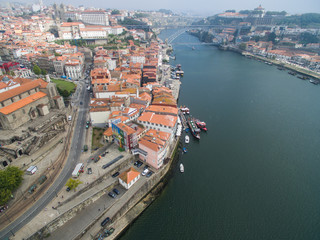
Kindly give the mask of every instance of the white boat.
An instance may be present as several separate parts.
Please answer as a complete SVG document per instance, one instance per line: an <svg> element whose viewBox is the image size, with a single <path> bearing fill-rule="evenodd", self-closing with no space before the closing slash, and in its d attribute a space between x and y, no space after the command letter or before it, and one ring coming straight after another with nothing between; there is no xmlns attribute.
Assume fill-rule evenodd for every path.
<svg viewBox="0 0 320 240"><path fill-rule="evenodd" d="M184 171L184 167L182 163L180 165L180 172L183 173Z"/></svg>
<svg viewBox="0 0 320 240"><path fill-rule="evenodd" d="M190 139L188 135L186 135L185 138L185 143L189 143Z"/></svg>

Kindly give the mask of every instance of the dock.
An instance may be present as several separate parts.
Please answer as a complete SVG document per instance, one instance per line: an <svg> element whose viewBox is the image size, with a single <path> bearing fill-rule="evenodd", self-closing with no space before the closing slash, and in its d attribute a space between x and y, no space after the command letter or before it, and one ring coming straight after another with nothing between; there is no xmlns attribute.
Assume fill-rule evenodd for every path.
<svg viewBox="0 0 320 240"><path fill-rule="evenodd" d="M179 110L179 114L183 128L184 130L188 128L188 125L184 114L180 111Z"/></svg>

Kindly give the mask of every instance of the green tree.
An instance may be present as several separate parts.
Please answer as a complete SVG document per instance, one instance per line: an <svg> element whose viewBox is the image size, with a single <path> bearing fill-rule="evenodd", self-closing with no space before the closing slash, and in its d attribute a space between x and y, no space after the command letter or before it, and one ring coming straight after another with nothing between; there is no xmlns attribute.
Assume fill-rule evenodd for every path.
<svg viewBox="0 0 320 240"><path fill-rule="evenodd" d="M6 204L9 200L12 193L11 192L9 189L0 188L0 204L1 206Z"/></svg>
<svg viewBox="0 0 320 240"><path fill-rule="evenodd" d="M36 75L37 75L41 74L41 70L39 66L35 65L34 64L33 71Z"/></svg>
<svg viewBox="0 0 320 240"><path fill-rule="evenodd" d="M112 9L111 15L116 15L120 14L120 11L116 9L114 9L113 11Z"/></svg>
<svg viewBox="0 0 320 240"><path fill-rule="evenodd" d="M299 37L300 41L299 42L303 44L313 43L317 43L320 42L317 36L311 33L305 32L303 33L301 33Z"/></svg>
<svg viewBox="0 0 320 240"><path fill-rule="evenodd" d="M275 38L277 37L275 33L273 32L271 32L268 36L268 38L267 36L268 41L273 41L271 42L275 43Z"/></svg>
<svg viewBox="0 0 320 240"><path fill-rule="evenodd" d="M0 205L6 204L12 194L12 190L13 191L19 187L23 179L23 176L24 172L17 167L13 166L8 166L5 170L1 170L0 173Z"/></svg>
<svg viewBox="0 0 320 240"><path fill-rule="evenodd" d="M47 73L48 72L44 69L41 69L41 73L42 75L46 75Z"/></svg>
<svg viewBox="0 0 320 240"><path fill-rule="evenodd" d="M244 50L246 50L246 44L245 43L241 43L240 45L239 43L239 49Z"/></svg>
<svg viewBox="0 0 320 240"><path fill-rule="evenodd" d="M58 28L57 26L51 26L49 30L50 33L54 34L54 35L57 39L59 37Z"/></svg>
<svg viewBox="0 0 320 240"><path fill-rule="evenodd" d="M71 18L69 18L68 17L67 22L73 22Z"/></svg>
<svg viewBox="0 0 320 240"><path fill-rule="evenodd" d="M79 179L75 179L72 178L68 179L68 180L66 184L66 186L70 188L70 190L74 189L76 192L76 189L79 185L83 183L83 181L82 183Z"/></svg>

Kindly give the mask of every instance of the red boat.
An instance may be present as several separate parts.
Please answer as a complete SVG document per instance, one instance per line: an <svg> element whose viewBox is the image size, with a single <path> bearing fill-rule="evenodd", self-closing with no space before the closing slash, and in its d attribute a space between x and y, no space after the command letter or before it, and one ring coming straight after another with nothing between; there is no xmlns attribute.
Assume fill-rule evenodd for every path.
<svg viewBox="0 0 320 240"><path fill-rule="evenodd" d="M206 124L206 123L202 121L196 120L195 122L198 127L202 130L207 131Z"/></svg>

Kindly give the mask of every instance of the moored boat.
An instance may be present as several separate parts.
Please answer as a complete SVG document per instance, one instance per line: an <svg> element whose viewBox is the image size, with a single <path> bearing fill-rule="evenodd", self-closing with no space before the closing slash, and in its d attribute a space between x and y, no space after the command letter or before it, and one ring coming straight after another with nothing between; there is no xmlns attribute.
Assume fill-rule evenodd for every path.
<svg viewBox="0 0 320 240"><path fill-rule="evenodd" d="M187 134L185 137L185 143L189 143L190 138L189 137Z"/></svg>
<svg viewBox="0 0 320 240"><path fill-rule="evenodd" d="M185 147L183 147L183 152L186 153L187 153L187 148Z"/></svg>
<svg viewBox="0 0 320 240"><path fill-rule="evenodd" d="M189 114L190 112L189 108L188 108L184 106L185 107L180 107L180 111L184 114Z"/></svg>
<svg viewBox="0 0 320 240"><path fill-rule="evenodd" d="M320 83L320 81L316 79L312 79L308 81L311 83L317 85Z"/></svg>
<svg viewBox="0 0 320 240"><path fill-rule="evenodd" d="M198 120L195 121L195 122L198 127L202 130L207 131L206 124L205 122Z"/></svg>
<svg viewBox="0 0 320 240"><path fill-rule="evenodd" d="M184 71L180 70L178 70L174 73L176 73L176 76L183 77L184 73Z"/></svg>
<svg viewBox="0 0 320 240"><path fill-rule="evenodd" d="M190 131L192 134L196 139L200 139L200 134L201 130L199 129L195 123L195 121L193 117L188 117L187 121L190 128Z"/></svg>
<svg viewBox="0 0 320 240"><path fill-rule="evenodd" d="M184 171L184 166L181 162L180 164L180 172L183 173Z"/></svg>

